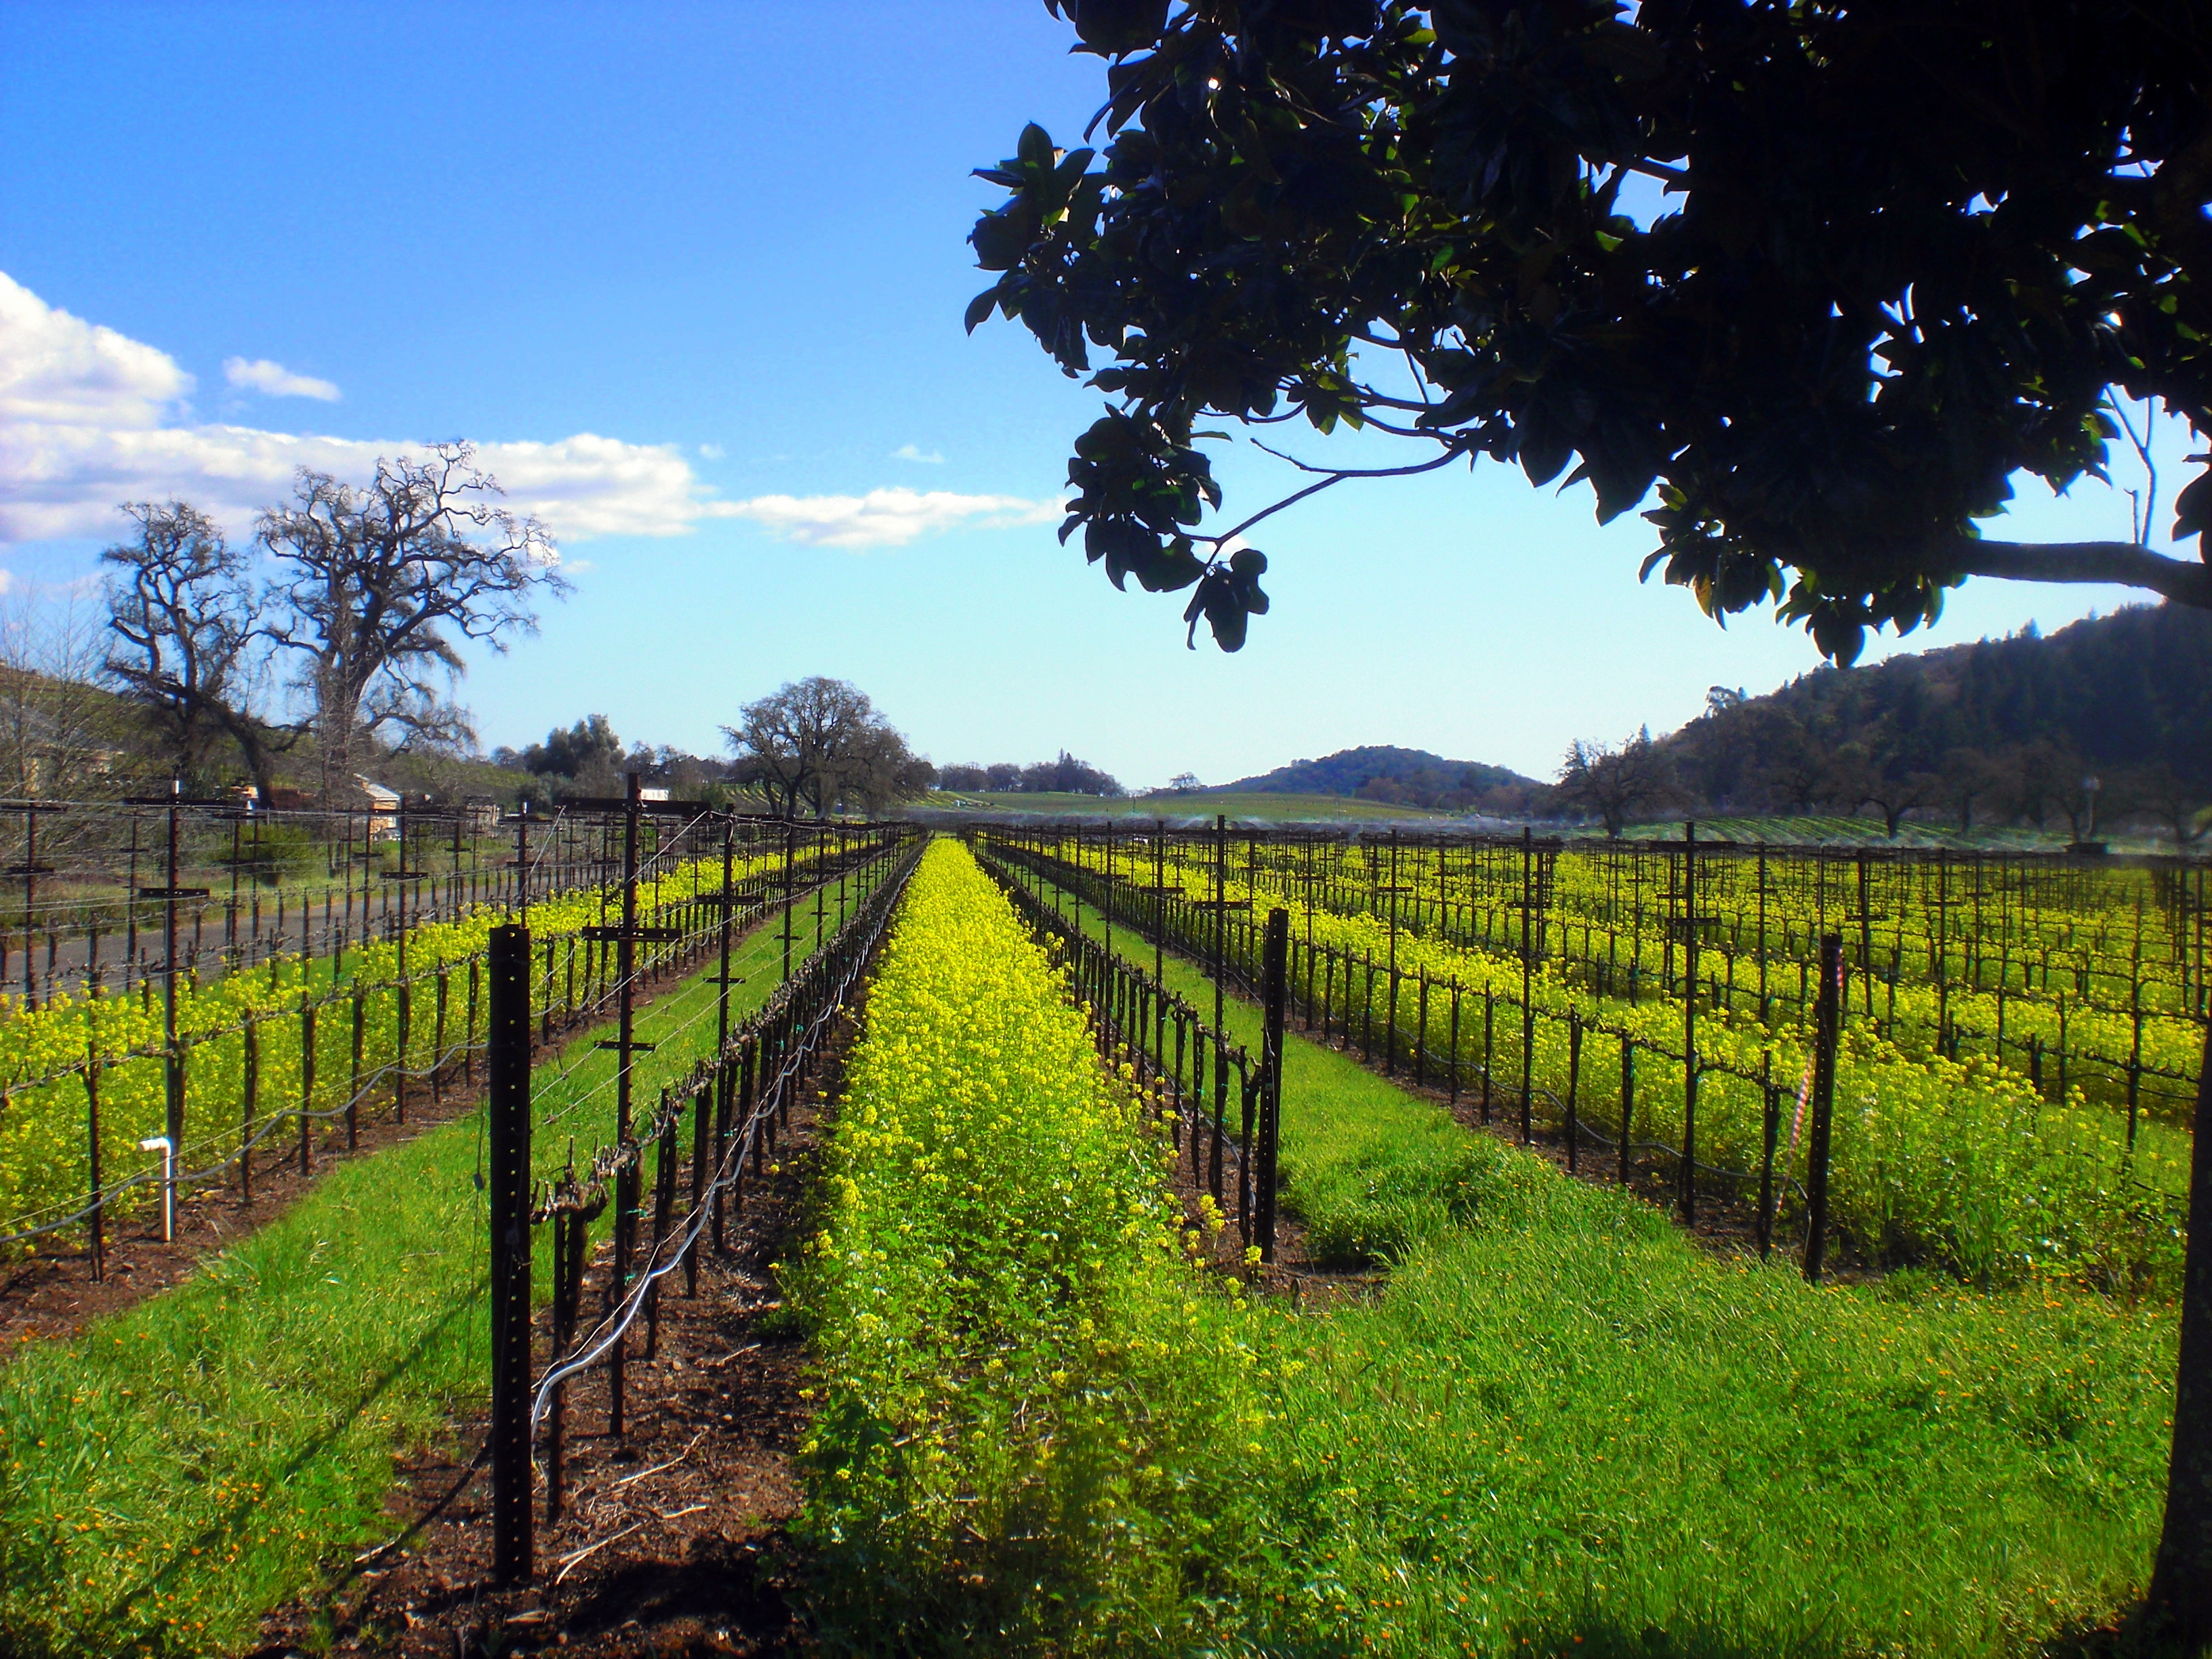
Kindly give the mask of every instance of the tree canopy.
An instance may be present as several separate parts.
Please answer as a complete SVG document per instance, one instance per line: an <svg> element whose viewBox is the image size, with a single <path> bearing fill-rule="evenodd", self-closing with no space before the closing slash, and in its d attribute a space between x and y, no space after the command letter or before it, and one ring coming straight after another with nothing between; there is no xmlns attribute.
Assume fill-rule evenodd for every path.
<svg viewBox="0 0 2212 1659"><path fill-rule="evenodd" d="M2057 489L2104 471L2123 394L2212 430L2212 13L2191 0L2096 6L2081 0L1644 0L1629 20L1611 0L1045 0L1108 68L1103 149L1063 149L1032 125L1009 160L979 173L1011 193L971 234L981 265L1001 275L968 311L971 330L997 308L1113 402L1073 445L1066 524L1115 584L1194 592L1186 617L1234 650L1266 604L1263 556L1235 538L1279 508L1340 481L1501 460L1537 483L1589 483L1601 520L1643 507L1657 538L1650 561L1718 620L1771 599L1839 663L1856 659L1869 628L1914 629L1968 575L2122 583L2212 607L2212 565L2151 551L2148 514L2137 541L2033 544L1984 536L2023 471ZM1393 434L1421 452L1401 467L1325 467L1289 497L1201 531L1222 496L1200 445L1209 416ZM2172 528L2212 559L2212 476L2200 471L2174 499Z"/></svg>
<svg viewBox="0 0 2212 1659"><path fill-rule="evenodd" d="M247 580L248 562L208 516L185 502L126 502L121 508L137 529L134 539L108 546L100 556L112 569L107 582L108 627L113 643L101 666L110 680L144 708L183 779L199 787L211 745L219 733L232 738L265 800L273 786L270 733L251 710L258 679L261 602Z"/></svg>
<svg viewBox="0 0 2212 1659"><path fill-rule="evenodd" d="M553 727L544 743L527 745L516 757L517 764L534 774L573 779L596 770L611 775L618 768L625 752L623 744L604 714L593 714L565 729Z"/></svg>

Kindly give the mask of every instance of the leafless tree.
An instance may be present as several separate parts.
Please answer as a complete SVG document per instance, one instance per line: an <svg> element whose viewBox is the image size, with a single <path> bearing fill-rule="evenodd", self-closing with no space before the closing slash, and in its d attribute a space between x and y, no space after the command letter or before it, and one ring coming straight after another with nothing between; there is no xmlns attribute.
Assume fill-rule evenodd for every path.
<svg viewBox="0 0 2212 1659"><path fill-rule="evenodd" d="M145 710L179 776L196 787L204 781L212 747L220 737L230 738L265 801L273 789L272 749L279 742L252 706L263 665L259 603L248 579L246 558L228 545L219 526L189 503L125 503L121 509L138 528L135 538L105 549L101 560L114 568L106 586L111 647L102 665L108 678Z"/></svg>
<svg viewBox="0 0 2212 1659"><path fill-rule="evenodd" d="M1753 735L1758 787L1770 803L1797 814L1809 813L1822 799L1830 783L1826 750L1811 732L1795 716L1779 710L1762 710Z"/></svg>
<svg viewBox="0 0 2212 1659"><path fill-rule="evenodd" d="M1632 816L1670 797L1673 787L1668 760L1652 742L1647 726L1617 748L1578 738L1571 744L1558 776L1558 792L1561 800L1596 814L1604 822L1608 836L1618 837Z"/></svg>
<svg viewBox="0 0 2212 1659"><path fill-rule="evenodd" d="M775 693L744 707L739 726L724 727L726 737L739 760L741 781L762 786L784 817L795 817L803 800L820 817L844 803L873 813L928 787L934 772L909 751L903 739L875 709L866 696L848 682L819 676L786 684Z"/></svg>
<svg viewBox="0 0 2212 1659"><path fill-rule="evenodd" d="M1895 839L1904 816L1938 798L1942 788L1938 775L1888 757L1878 744L1856 742L1844 745L1831 757L1831 797L1847 811L1872 805L1882 816L1887 836Z"/></svg>
<svg viewBox="0 0 2212 1659"><path fill-rule="evenodd" d="M2192 787L2170 766L2161 763L2130 771L2119 780L2118 793L2138 813L2153 819L2174 843L2177 852L2186 854L2212 827L2205 817L2208 799L2203 791Z"/></svg>
<svg viewBox="0 0 2212 1659"><path fill-rule="evenodd" d="M474 465L471 445L439 445L428 460L379 460L374 481L361 489L302 468L293 501L262 514L258 537L288 569L270 594L280 619L266 626L267 637L298 656L297 685L312 704L325 800L333 800L347 787L362 740L378 738L398 750L472 738L466 714L441 695L465 670L457 644L469 639L503 651L507 638L536 629L532 601L539 592L565 594L550 534L535 517L519 517L496 504L501 487Z"/></svg>

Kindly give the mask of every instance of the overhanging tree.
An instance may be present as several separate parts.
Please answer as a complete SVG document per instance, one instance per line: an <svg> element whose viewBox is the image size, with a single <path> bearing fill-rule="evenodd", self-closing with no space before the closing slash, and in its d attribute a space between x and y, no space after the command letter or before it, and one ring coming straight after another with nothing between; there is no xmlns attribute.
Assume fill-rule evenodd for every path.
<svg viewBox="0 0 2212 1659"><path fill-rule="evenodd" d="M1936 615L1945 590L1971 574L2123 584L2212 606L2212 568L2124 541L2039 545L1983 536L2022 471L2062 488L2105 465L2116 390L2212 428L2208 384L2212 15L2188 0L2103 7L2045 0L1893 0L1868 7L1659 0L1625 22L1603 2L1377 6L1364 0L1048 0L1111 65L1104 152L1060 150L1033 125L1011 159L981 173L1012 192L972 233L981 264L1002 274L968 314L1020 317L1069 374L1085 374L1115 402L1075 443L1068 524L1115 582L1183 589L1226 648L1241 644L1265 560L1221 556L1229 538L1301 496L1345 481L1498 459L1538 483L1588 481L1605 520L1650 502L1658 563L1717 617L1774 599L1841 662L1856 656L1868 627L1910 628ZM1395 468L1322 467L1303 490L1216 531L1197 528L1218 498L1199 423L1217 416L1396 434L1424 453ZM2212 482L2199 475L2177 499L2177 536L2212 530ZM1670 209L1639 224L1620 204L1633 179L1666 190Z"/></svg>
<svg viewBox="0 0 2212 1659"><path fill-rule="evenodd" d="M2194 0L1642 1L1629 19L1607 0L1453 0L1427 7L1364 0L1045 0L1109 66L1103 150L1061 150L1036 125L987 177L1011 193L972 233L981 264L1001 275L968 311L971 330L997 308L1113 401L1074 446L1066 525L1115 584L1192 592L1185 617L1233 651L1266 605L1263 555L1235 539L1284 507L1343 482L1494 460L1592 488L1601 519L1644 507L1658 540L1649 562L1718 620L1771 600L1840 664L1856 659L1869 628L1911 631L1966 576L2120 584L2212 608L2212 473L2198 472L2174 499L2173 537L2199 538L2197 560L2153 551L2147 512L2133 540L2039 544L1984 535L2023 472L2057 489L2104 471L2118 398L2154 400L2201 434L2212 430L2212 11ZM2169 1504L2150 1596L2154 1612L2192 1646L2212 1636L2212 1137L2197 1135ZM1417 450L1403 465L1350 468L1300 460L1312 481L1282 499L1202 529L1221 495L1199 444L1213 417L1390 434ZM1664 187L1667 210L1638 217L1622 210L1633 180Z"/></svg>

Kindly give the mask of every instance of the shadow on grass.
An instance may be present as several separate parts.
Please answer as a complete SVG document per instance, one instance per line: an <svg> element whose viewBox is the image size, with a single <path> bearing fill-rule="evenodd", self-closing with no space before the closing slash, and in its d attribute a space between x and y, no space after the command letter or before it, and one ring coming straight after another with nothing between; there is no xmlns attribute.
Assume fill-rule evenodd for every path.
<svg viewBox="0 0 2212 1659"><path fill-rule="evenodd" d="M200 1652L198 1645L178 1646L178 1634L164 1623L150 1623L131 1631L124 1623L134 1604L167 1585L175 1575L239 1529L246 1518L342 1438L369 1407L422 1359L454 1322L471 1311L488 1291L489 1281L480 1281L468 1294L420 1333L403 1355L380 1374L348 1409L300 1448L267 1485L265 1495L241 1499L175 1550L163 1565L121 1595L101 1616L101 1625L115 1631L121 1650L154 1654Z"/></svg>

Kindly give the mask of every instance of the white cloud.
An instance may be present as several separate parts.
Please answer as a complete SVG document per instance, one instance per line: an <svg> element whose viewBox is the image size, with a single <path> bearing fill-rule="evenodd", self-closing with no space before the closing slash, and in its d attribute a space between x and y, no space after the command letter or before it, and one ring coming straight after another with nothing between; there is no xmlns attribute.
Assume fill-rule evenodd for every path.
<svg viewBox="0 0 2212 1659"><path fill-rule="evenodd" d="M53 307L0 271L0 543L120 534L118 502L176 496L194 502L235 534L246 533L260 509L289 495L295 471L304 467L357 482L370 477L379 459L423 452L421 441L369 441L191 422L184 400L195 383L167 353ZM717 501L677 445L639 445L585 432L552 442L480 442L477 463L498 479L515 511L538 514L563 542L604 535L678 536L707 519L746 519L793 543L846 549L905 545L921 535L963 526L1000 527L1048 522L1060 515L1060 504L1013 496L879 488L863 495L767 495L738 501ZM243 365L246 373L287 372L265 363Z"/></svg>
<svg viewBox="0 0 2212 1659"><path fill-rule="evenodd" d="M875 489L864 495L765 495L742 501L709 504L708 514L752 520L781 538L805 544L849 549L906 545L922 534L965 526L1001 527L1049 522L1065 511L1060 503L1003 495L926 492L899 487Z"/></svg>
<svg viewBox="0 0 2212 1659"><path fill-rule="evenodd" d="M941 452L922 452L916 444L908 442L892 453L891 459L930 465L943 465L945 459Z"/></svg>
<svg viewBox="0 0 2212 1659"><path fill-rule="evenodd" d="M356 481L372 475L377 459L422 451L421 441L355 440L222 424L190 424L182 400L194 382L165 352L57 309L0 272L0 542L113 535L122 529L118 502L177 496L192 501L237 534L248 529L259 509L287 495L295 471L303 466ZM713 504L675 446L641 446L582 433L554 443L489 442L478 446L479 464L501 481L514 509L538 514L566 541L604 534L675 535L690 531Z"/></svg>
<svg viewBox="0 0 2212 1659"><path fill-rule="evenodd" d="M10 428L24 423L152 427L167 408L190 392L194 381L166 353L46 306L38 297L0 272L0 423Z"/></svg>
<svg viewBox="0 0 2212 1659"><path fill-rule="evenodd" d="M721 445L710 443L703 443L698 446L698 453L703 459L718 460L725 458L726 451Z"/></svg>
<svg viewBox="0 0 2212 1659"><path fill-rule="evenodd" d="M341 396L338 387L331 381L293 373L273 361L265 359L250 361L235 356L224 360L223 368L228 384L272 397L301 397L323 401L337 401Z"/></svg>

